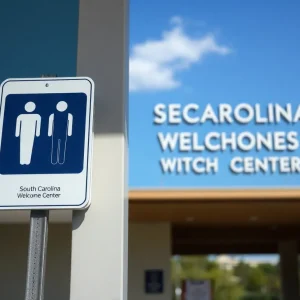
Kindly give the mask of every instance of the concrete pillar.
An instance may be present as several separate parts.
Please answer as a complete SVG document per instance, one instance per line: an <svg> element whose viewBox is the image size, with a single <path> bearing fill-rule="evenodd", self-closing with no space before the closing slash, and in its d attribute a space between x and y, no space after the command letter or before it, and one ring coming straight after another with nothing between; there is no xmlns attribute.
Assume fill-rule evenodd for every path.
<svg viewBox="0 0 300 300"><path fill-rule="evenodd" d="M298 274L299 270L298 265L298 243L295 241L280 241L279 244L280 262L281 276L281 280L283 300L299 300L299 278Z"/></svg>
<svg viewBox="0 0 300 300"><path fill-rule="evenodd" d="M150 298L154 300L172 300L171 287L171 273L170 269L171 249L171 225L167 223L147 224L135 223L129 225L129 263L128 292L128 300L145 300ZM159 269L164 271L164 290L162 294L146 294L144 290L144 271L151 269Z"/></svg>
<svg viewBox="0 0 300 300"><path fill-rule="evenodd" d="M71 283L70 300L80 300L86 299L93 300L126 300L127 288L127 226L128 220L127 209L127 179L123 177L127 172L127 138L126 133L127 89L128 65L127 42L127 0L80 0L78 38L77 69L77 76L90 76L95 81L95 104L94 127L95 135L94 146L93 175L92 202L91 207L85 212L74 212L73 220L71 270Z"/></svg>

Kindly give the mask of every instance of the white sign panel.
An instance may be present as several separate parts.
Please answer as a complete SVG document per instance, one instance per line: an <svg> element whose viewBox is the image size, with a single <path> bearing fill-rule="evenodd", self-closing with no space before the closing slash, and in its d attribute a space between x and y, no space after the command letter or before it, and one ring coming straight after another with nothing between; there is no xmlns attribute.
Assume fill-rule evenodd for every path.
<svg viewBox="0 0 300 300"><path fill-rule="evenodd" d="M93 132L94 82L89 78L74 77L70 78L13 79L8 79L2 83L0 93L0 209L83 209L89 206L90 201Z"/></svg>
<svg viewBox="0 0 300 300"><path fill-rule="evenodd" d="M211 293L211 284L209 280L191 281L187 280L189 281L186 281L186 291L185 296L186 294L185 300L212 300Z"/></svg>

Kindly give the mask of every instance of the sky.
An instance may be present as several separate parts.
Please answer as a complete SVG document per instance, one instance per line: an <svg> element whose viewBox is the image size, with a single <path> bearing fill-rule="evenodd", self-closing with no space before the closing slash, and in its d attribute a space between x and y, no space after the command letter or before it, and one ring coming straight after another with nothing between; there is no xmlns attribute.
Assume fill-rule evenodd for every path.
<svg viewBox="0 0 300 300"><path fill-rule="evenodd" d="M271 255L273 254L267 255L256 255L258 254L252 255L247 255L249 254L241 255L229 255L227 254L230 258L236 261L242 261L250 263L264 263L277 264L279 260L279 255ZM208 257L212 260L214 260L219 256L215 255L211 255Z"/></svg>
<svg viewBox="0 0 300 300"><path fill-rule="evenodd" d="M145 1L132 0L130 6L129 120L129 150L130 170L129 183L131 188L206 188L293 187L298 186L298 177L293 174L261 174L236 175L229 171L228 166L234 156L254 156L260 158L268 156L300 156L299 148L291 153L285 152L251 151L247 153L227 151L220 153L203 152L203 156L210 158L219 157L219 169L217 174L201 175L190 172L186 174L163 174L159 159L173 157L197 157L200 153L192 152L185 153L162 151L157 138L158 132L197 132L200 136L213 131L236 132L240 133L246 130L251 132L286 131L295 130L296 125L284 124L257 126L253 123L243 126L237 124L217 126L208 123L202 126L182 124L176 126L164 125L153 125L153 111L156 104L161 103L168 105L176 102L183 106L189 103L196 103L202 107L210 103L215 110L221 102L235 105L245 102L253 105L258 103L264 111L269 103L277 103L283 106L288 102L297 107L300 98L298 81L300 66L298 55L300 48L300 20L297 14L300 8L299 1L213 1L203 1L193 0L181 1L159 0Z"/></svg>
<svg viewBox="0 0 300 300"><path fill-rule="evenodd" d="M238 153L221 153L220 174L209 176L190 174L162 174L158 160L163 156L182 156L180 152L162 153L157 138L157 132L194 131L210 132L214 125L199 127L182 124L175 126L165 125L159 126L153 125L153 110L155 105L159 103L167 104L176 103L183 105L191 103L202 105L210 103L215 107L220 103L230 103L234 105L243 102L260 104L265 108L266 103L277 103L284 105L288 102L296 106L300 99L299 86L300 64L299 56L300 46L300 19L298 15L300 8L300 1L257 0L239 1L160 0L145 1L131 0L130 12L129 105L129 157L130 165L129 184L131 189L148 188L202 188L233 187L235 182L237 187L289 187L298 185L298 176L292 175L272 174L241 175L233 177L225 168L223 161L227 164L233 155L245 155ZM275 128L270 125L257 128L253 123L243 128L237 126L217 128L226 132L247 130L264 132L278 130L295 130L295 125L280 124ZM248 259L268 259L273 261L278 257L270 256L247 256ZM255 154L259 157L270 155L266 151ZM271 155L291 155L284 152ZM188 153L195 158L197 153ZM216 154L204 153L209 157ZM298 149L293 155L300 155ZM252 151L249 155L255 155Z"/></svg>

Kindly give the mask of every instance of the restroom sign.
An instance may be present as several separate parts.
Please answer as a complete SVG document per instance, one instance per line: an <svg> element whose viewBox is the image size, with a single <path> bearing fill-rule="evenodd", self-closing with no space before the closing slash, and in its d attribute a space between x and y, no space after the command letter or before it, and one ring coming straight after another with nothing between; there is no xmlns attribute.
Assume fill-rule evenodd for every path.
<svg viewBox="0 0 300 300"><path fill-rule="evenodd" d="M0 97L0 187L1 194L0 201L0 209L85 209L90 203L91 175L91 168L93 133L94 84L90 78L69 78L13 79L6 80L1 86Z"/></svg>

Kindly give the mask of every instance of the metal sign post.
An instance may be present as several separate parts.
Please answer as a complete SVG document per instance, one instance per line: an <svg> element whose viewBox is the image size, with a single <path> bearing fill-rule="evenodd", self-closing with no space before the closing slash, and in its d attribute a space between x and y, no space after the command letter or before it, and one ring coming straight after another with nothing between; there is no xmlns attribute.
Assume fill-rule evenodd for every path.
<svg viewBox="0 0 300 300"><path fill-rule="evenodd" d="M25 300L44 300L44 285L45 281L46 259L47 251L48 231L49 211L45 210L32 210L30 218L30 235L29 242L28 261L27 268L26 289Z"/></svg>
<svg viewBox="0 0 300 300"><path fill-rule="evenodd" d="M45 279L46 263L47 249L48 237L48 233L49 211L45 210L32 210L30 216L30 230L28 252L27 272L26 281L25 300L44 300L44 287ZM52 76L48 75L43 75L40 77L44 78L57 77L57 75Z"/></svg>

